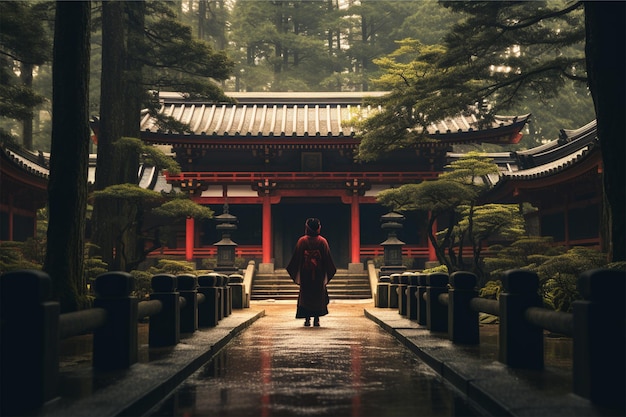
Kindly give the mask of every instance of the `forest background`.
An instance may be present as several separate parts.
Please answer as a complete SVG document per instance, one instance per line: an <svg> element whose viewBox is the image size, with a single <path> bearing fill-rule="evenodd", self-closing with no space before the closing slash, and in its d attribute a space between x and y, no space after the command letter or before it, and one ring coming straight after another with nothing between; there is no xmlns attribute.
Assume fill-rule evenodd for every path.
<svg viewBox="0 0 626 417"><path fill-rule="evenodd" d="M223 51L235 63L230 78L218 82L225 93L236 91L363 91L379 89L374 81L385 72L374 61L394 53L403 39L414 39L425 45L441 45L452 26L463 19L463 13L444 7L436 0L402 1L380 0L369 1L341 0L287 2L256 0L184 0L171 2L171 7L177 11L176 19L190 27L193 37L207 42L217 51ZM15 138L22 138L24 148L50 152L52 80L51 44L54 14L51 2L29 1L30 11L24 18L32 20L23 26L38 26L37 30L22 31L23 43L31 45L32 55L40 55L30 71L22 63L2 54L3 66L13 70L4 74L8 77L21 77L25 85L30 84L42 100L33 113L32 131L17 119L0 117L0 129ZM572 80L561 88L557 97L546 98L541 91L521 91L517 103L509 108L510 115L531 113L532 117L524 132L523 141L510 149L526 149L557 138L560 129L575 129L595 119L592 98L585 84ZM89 113L93 116L100 115L100 73L102 65L102 36L101 19L95 18L92 23L89 98ZM584 55L584 42L568 46L571 51L558 51L564 54ZM2 22L0 31L11 30L7 22ZM552 0L553 6L568 2ZM96 16L99 7L96 1L93 7ZM496 150L492 144L487 150Z"/></svg>

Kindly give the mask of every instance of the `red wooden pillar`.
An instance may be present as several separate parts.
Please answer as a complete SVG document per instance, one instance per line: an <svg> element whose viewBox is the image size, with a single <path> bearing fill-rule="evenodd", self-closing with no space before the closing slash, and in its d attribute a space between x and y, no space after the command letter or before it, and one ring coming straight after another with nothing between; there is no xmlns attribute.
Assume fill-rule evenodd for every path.
<svg viewBox="0 0 626 417"><path fill-rule="evenodd" d="M430 239L427 239L428 247L428 260L431 261L437 261L437 257L436 254L435 249ZM432 226L432 232L436 237L437 229L437 222L435 221ZM429 212L429 216L431 215Z"/></svg>
<svg viewBox="0 0 626 417"><path fill-rule="evenodd" d="M270 263L272 255L271 240L272 236L271 209L271 201L269 195L265 195L263 198L262 217L262 263Z"/></svg>
<svg viewBox="0 0 626 417"><path fill-rule="evenodd" d="M195 222L193 218L189 217L186 220L186 244L185 257L187 261L191 261L193 259L194 245L195 240L194 236L195 228Z"/></svg>
<svg viewBox="0 0 626 417"><path fill-rule="evenodd" d="M360 221L359 202L359 198L356 193L352 196L351 207L351 263L360 263Z"/></svg>

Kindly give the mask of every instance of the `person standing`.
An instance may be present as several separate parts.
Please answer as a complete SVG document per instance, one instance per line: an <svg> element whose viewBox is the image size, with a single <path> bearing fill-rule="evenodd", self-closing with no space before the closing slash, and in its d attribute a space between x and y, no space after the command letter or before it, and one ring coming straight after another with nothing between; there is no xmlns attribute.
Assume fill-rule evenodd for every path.
<svg viewBox="0 0 626 417"><path fill-rule="evenodd" d="M336 273L336 267L332 258L329 245L326 239L320 235L321 224L318 218L308 218L305 223L305 234L298 239L291 259L287 266L287 271L294 282L299 285L299 292L297 305L296 318L305 318L304 326L310 326L312 316L314 326L320 326L319 317L328 314L328 307L329 299L327 289L327 285Z"/></svg>

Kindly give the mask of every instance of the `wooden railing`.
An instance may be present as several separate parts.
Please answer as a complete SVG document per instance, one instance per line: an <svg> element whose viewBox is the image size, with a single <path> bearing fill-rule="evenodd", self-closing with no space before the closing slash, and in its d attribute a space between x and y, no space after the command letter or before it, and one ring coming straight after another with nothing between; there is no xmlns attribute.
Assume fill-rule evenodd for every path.
<svg viewBox="0 0 626 417"><path fill-rule="evenodd" d="M499 316L499 360L510 367L540 370L544 368L544 329L573 338L573 392L601 406L619 408L624 406L626 339L626 271L599 269L580 274L577 289L584 299L573 302L572 313L558 312L543 307L539 291L539 279L535 273L527 270L508 270L502 278L503 288L498 300L479 298L477 287L477 278L473 273L460 271L451 274L407 272L380 276L374 291L376 307L398 309L399 314L416 321L432 332L445 332L454 344L479 344L479 312Z"/></svg>
<svg viewBox="0 0 626 417"><path fill-rule="evenodd" d="M230 172L221 172L211 171L209 172L184 172L176 175L166 174L168 183L178 181L198 181L206 183L234 183L257 184L265 181L274 182L280 181L292 183L297 182L308 182L312 181L321 182L338 182L342 183L355 180L366 181L370 183L407 182L420 181L437 178L439 173L431 171L419 171L409 172L405 171L389 172L279 172L240 172L236 171Z"/></svg>
<svg viewBox="0 0 626 417"><path fill-rule="evenodd" d="M247 259L262 259L263 255L262 245L238 245L235 249L235 256ZM428 247L412 245L406 245L402 247L402 256L410 258L425 259L429 258L429 252ZM380 245L362 245L360 248L360 259L366 260L384 256L384 247ZM185 257L186 252L185 247L177 248L168 248L164 247L150 254L149 257L160 257L164 255ZM214 245L204 247L194 247L193 252L193 258L209 258L217 256L217 249ZM468 257L472 255L472 248L468 247L464 249L464 256ZM485 250L481 253L486 254Z"/></svg>
<svg viewBox="0 0 626 417"><path fill-rule="evenodd" d="M184 274L180 275L162 274L153 276L150 300L140 302L132 293L134 276L125 272L108 272L97 277L94 285L96 296L93 308L69 313L60 314L59 303L51 300L52 281L47 274L38 270L24 270L5 273L0 276L1 322L0 378L3 382L1 396L1 415L21 415L36 409L56 397L59 377L59 341L67 338L88 333L93 333L93 368L97 371L107 371L127 368L138 361L138 322L149 316L149 347L173 346L179 343L181 333L192 333L200 328L216 326L220 320L230 315L233 309L249 307L251 280L255 266L251 261L244 273L227 275L216 272L202 275Z"/></svg>

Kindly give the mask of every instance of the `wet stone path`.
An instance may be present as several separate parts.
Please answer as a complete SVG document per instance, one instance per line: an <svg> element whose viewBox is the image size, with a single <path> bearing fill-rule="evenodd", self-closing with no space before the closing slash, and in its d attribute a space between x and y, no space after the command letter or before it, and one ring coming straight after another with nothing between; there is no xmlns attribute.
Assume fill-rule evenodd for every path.
<svg viewBox="0 0 626 417"><path fill-rule="evenodd" d="M187 379L169 396L144 416L218 416L222 417L317 416L480 416L480 412L467 403L457 392L411 352L375 323L365 317L363 311L372 304L336 301L329 304L329 315L322 317L320 327L303 327L303 320L295 319L295 304L263 302L254 306L265 310L265 315L228 343L215 357Z"/></svg>

